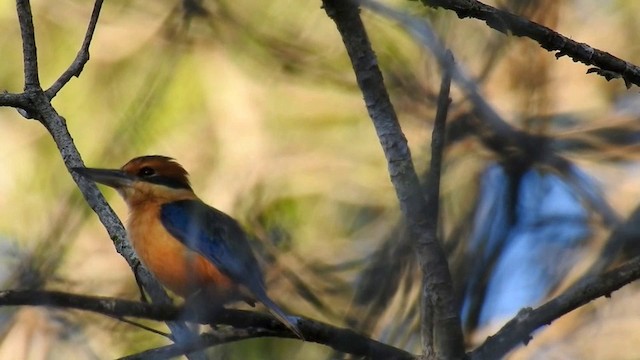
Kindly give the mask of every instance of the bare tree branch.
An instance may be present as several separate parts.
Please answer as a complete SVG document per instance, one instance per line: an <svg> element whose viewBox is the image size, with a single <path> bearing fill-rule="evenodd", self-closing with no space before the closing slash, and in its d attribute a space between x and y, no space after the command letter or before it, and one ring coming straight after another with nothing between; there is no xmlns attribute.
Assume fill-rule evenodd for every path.
<svg viewBox="0 0 640 360"><path fill-rule="evenodd" d="M586 278L567 289L564 293L535 309L527 308L520 311L516 317L511 320L494 335L488 338L484 343L469 354L471 360L499 359L520 343L527 343L531 338L531 334L537 329L550 323L565 314L580 307L601 296L610 297L612 292L617 290L627 284L640 278L640 257L636 257L619 267L603 274Z"/></svg>
<svg viewBox="0 0 640 360"><path fill-rule="evenodd" d="M51 104L50 99L41 88L39 80L36 46L32 15L29 0L16 0L17 10L23 43L25 83L25 92L18 97L25 96L20 102L26 102L29 106L20 106L27 112L26 117L38 119L49 132L56 144L67 168L83 166L80 154L73 141L66 125L65 119L57 113ZM164 290L150 274L147 270L142 267L136 255L128 241L123 225L97 188L95 184L86 180L71 172L73 177L86 200L96 213L107 230L117 250L127 261L154 301L161 303L167 303L171 301ZM179 323L168 323L179 342L192 336L185 324ZM97 21L101 0L97 0L91 22ZM87 49L92 38L88 34L85 40Z"/></svg>
<svg viewBox="0 0 640 360"><path fill-rule="evenodd" d="M498 9L475 0L420 0L423 4L436 8L441 7L456 12L459 18L473 17L482 20L490 27L504 34L530 38L538 42L542 48L551 51L557 51L555 57L569 56L573 61L595 66L595 68L588 69L587 73L595 72L609 80L613 78L622 78L628 88L633 84L640 86L640 67L618 58L604 51L594 48L587 44L577 42L544 26L518 16L507 11Z"/></svg>
<svg viewBox="0 0 640 360"><path fill-rule="evenodd" d="M94 183L85 179L70 171L75 181L90 207L94 210L109 234L117 250L125 259L145 288L154 302L165 304L172 302L164 290L142 265L127 239L126 231L121 222L113 210L108 204ZM84 166L78 150L75 145L66 125L66 121L56 112L45 93L40 91L30 97L39 120L46 127L56 144L64 162L68 169L73 167ZM176 337L177 341L182 341L191 337L190 330L182 323L168 323L170 328Z"/></svg>
<svg viewBox="0 0 640 360"><path fill-rule="evenodd" d="M261 337L268 336L288 338L297 338L279 320L268 314L239 310L224 309L213 314L203 314L170 305L144 303L112 298L70 294L62 292L31 290L0 291L0 306L18 306L22 305L49 306L90 311L117 318L133 317L164 321L188 321L203 324L228 325L239 328L248 329L246 333L237 333L233 336L218 338L218 340L234 341L251 337ZM414 359L413 355L404 351L376 341L344 328L340 328L307 318L298 318L298 325L306 340L326 345L339 351L375 359ZM199 344L201 340L193 338L175 348L185 347L186 352L196 350L193 344ZM202 349L201 344L196 349Z"/></svg>
<svg viewBox="0 0 640 360"><path fill-rule="evenodd" d="M323 0L324 8L328 15L336 24L352 63L358 84L363 94L369 115L372 120L387 159L389 172L402 211L416 239L414 244L419 255L422 268L427 270L424 274L426 293L430 299L422 303L433 307L434 327L433 343L423 345L429 350L425 353L434 353L441 359L458 359L464 356L463 339L453 286L445 254L438 240L430 235L428 221L430 214L413 165L409 148L388 95L377 61L359 14L358 6L352 1L338 0Z"/></svg>
<svg viewBox="0 0 640 360"><path fill-rule="evenodd" d="M640 277L640 260L636 259L622 267L605 275L586 278L560 296L535 310L524 310L495 335L491 337L481 346L470 354L473 359L493 359L500 358L519 343L528 341L532 332L536 329L551 322L570 311L600 296L606 296L624 285ZM552 153L540 152L541 146L535 146L546 140L514 129L502 119L481 95L477 86L464 72L459 64L453 64L453 77L468 95L473 105L477 117L483 120L480 124L475 124L483 131L478 131L478 135L487 146L502 154L512 153L506 156L512 161L522 161L537 148L538 153L527 161L533 161L538 158L547 157L546 162L556 167L568 166L566 160ZM362 3L373 10L399 22L419 41L432 51L442 64L446 50L427 23L370 0L361 0Z"/></svg>
<svg viewBox="0 0 640 360"><path fill-rule="evenodd" d="M30 106L30 105L26 96L24 93L17 94L13 93L9 93L5 92L6 93L0 93L0 106L19 108L27 110Z"/></svg>
<svg viewBox="0 0 640 360"><path fill-rule="evenodd" d="M23 56L25 87L25 91L41 91L39 78L36 45L32 14L29 0L16 0L18 17L19 21L23 47Z"/></svg>
<svg viewBox="0 0 640 360"><path fill-rule="evenodd" d="M427 276L431 270L425 260L429 258L429 246L421 242L425 237L431 241L440 242L438 234L440 185L442 162L446 131L446 120L451 99L449 98L453 63L453 55L449 52L449 60L443 66L443 75L437 103L437 110L432 135L431 146L432 150L430 168L427 178L426 195L427 218L425 220L425 236L420 237L416 250L424 279L421 309L422 313L422 319L421 323L423 346L423 353L427 359L438 357L430 352L432 348L425 345L435 343L436 330L442 320L437 317L433 310L434 306L428 303L431 299Z"/></svg>
<svg viewBox="0 0 640 360"><path fill-rule="evenodd" d="M103 0L96 0L94 6L88 27L81 47L76 56L76 57L67 70L54 82L50 88L45 91L46 94L49 99L53 99L63 86L71 80L72 76L79 77L85 65L90 58L89 49L100 13L103 2Z"/></svg>
<svg viewBox="0 0 640 360"><path fill-rule="evenodd" d="M439 210L439 196L441 173L446 131L445 125L451 100L449 96L452 77L452 69L454 62L453 56L449 51L449 59L443 68L443 73L440 90L437 102L437 109L432 134L431 151L432 149L430 168L427 178L427 204L430 210L430 214L437 222Z"/></svg>

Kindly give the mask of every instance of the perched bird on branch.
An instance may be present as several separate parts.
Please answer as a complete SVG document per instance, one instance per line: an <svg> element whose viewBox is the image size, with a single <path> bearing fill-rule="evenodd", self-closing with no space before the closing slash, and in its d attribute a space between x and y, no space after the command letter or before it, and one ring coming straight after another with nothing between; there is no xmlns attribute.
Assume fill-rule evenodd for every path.
<svg viewBox="0 0 640 360"><path fill-rule="evenodd" d="M155 155L134 158L120 169L72 168L75 172L96 182L115 188L124 199L130 211L127 229L134 248L143 263L165 287L186 299L195 297L217 308L232 301L243 300L252 305L257 301L263 303L271 313L299 337L303 338L294 318L289 316L268 297L261 270L249 244L246 234L236 220L224 213L202 202L192 190L186 170L171 158Z"/></svg>

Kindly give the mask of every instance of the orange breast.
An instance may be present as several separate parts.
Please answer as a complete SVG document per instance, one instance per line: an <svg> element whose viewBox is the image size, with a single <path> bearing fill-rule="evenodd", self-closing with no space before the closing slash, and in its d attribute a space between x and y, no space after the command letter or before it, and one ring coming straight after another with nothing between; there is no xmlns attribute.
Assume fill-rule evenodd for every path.
<svg viewBox="0 0 640 360"><path fill-rule="evenodd" d="M224 303L232 299L237 292L237 288L229 278L223 274L210 262L200 255L190 250L165 230L159 219L159 212L160 208L158 204L148 204L131 212L128 224L128 232L135 250L144 264L164 286L182 297L186 297L200 290L205 292L208 296L215 297L214 301Z"/></svg>

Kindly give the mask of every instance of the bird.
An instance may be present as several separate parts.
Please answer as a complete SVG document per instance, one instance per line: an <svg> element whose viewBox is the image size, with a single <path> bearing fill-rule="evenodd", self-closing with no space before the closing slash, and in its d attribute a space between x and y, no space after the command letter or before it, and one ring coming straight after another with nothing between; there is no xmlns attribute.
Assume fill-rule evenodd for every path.
<svg viewBox="0 0 640 360"><path fill-rule="evenodd" d="M217 309L230 302L243 300L252 305L259 301L281 322L297 336L303 340L297 318L289 316L268 296L262 272L249 243L247 234L236 220L222 211L208 205L196 196L192 188L187 171L173 158L160 155L147 155L134 158L119 169L107 169L76 167L71 169L81 176L116 189L128 206L129 216L126 227L133 247L141 261L163 286L185 299L193 298L204 299Z"/></svg>

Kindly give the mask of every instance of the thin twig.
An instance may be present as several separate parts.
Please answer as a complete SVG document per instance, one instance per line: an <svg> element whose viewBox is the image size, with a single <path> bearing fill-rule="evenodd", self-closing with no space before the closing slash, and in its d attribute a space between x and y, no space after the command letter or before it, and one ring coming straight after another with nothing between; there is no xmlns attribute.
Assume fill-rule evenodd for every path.
<svg viewBox="0 0 640 360"><path fill-rule="evenodd" d="M453 54L447 50L447 59L442 66L443 73L440 90L437 102L437 110L432 133L430 170L427 179L427 205L430 213L435 220L433 223L437 223L439 208L439 196L441 173L446 131L446 121L451 100L450 95L450 91L454 61ZM438 233L433 227L434 234Z"/></svg>
<svg viewBox="0 0 640 360"><path fill-rule="evenodd" d="M420 248L422 267L430 270L424 276L430 299L429 306L433 306L434 318L441 320L434 329L438 333L433 336L436 342L425 346L433 346L433 352L443 359L458 359L464 357L463 337L451 278L446 257L440 243L429 235L426 220L429 216L423 192L413 165L409 147L400 127L395 111L391 103L374 53L360 17L358 7L353 1L341 0L323 0L324 9L330 18L335 22L353 66L357 82L363 95L367 109L381 143L388 165L389 172L402 212L415 239L414 245Z"/></svg>
<svg viewBox="0 0 640 360"><path fill-rule="evenodd" d="M23 56L25 87L25 91L41 91L39 77L36 45L32 14L29 0L16 0L16 7L20 26L23 48Z"/></svg>
<svg viewBox="0 0 640 360"><path fill-rule="evenodd" d="M113 298L71 294L62 292L34 290L10 290L0 292L0 306L18 306L22 305L47 306L91 311L113 317L134 317L162 321L187 321L203 324L230 325L234 327L247 329L258 337L269 336L285 338L295 338L295 335L271 315L249 311L225 309L213 314L204 314L194 311L187 311L171 305L150 304ZM329 346L339 351L375 359L414 359L413 355L402 350L376 341L344 328L337 327L314 320L303 318L298 318L298 325L304 336L306 341L315 342ZM190 344L196 338L186 339L185 344ZM267 335L263 330L271 332Z"/></svg>
<svg viewBox="0 0 640 360"><path fill-rule="evenodd" d="M96 0L94 6L86 33L81 47L76 56L76 57L67 70L54 82L50 88L45 91L46 94L49 99L53 99L56 95L70 80L74 76L78 78L90 57L89 49L93 36L98 20L103 2L103 0Z"/></svg>
<svg viewBox="0 0 640 360"><path fill-rule="evenodd" d="M545 49L551 51L557 51L555 57L569 56L573 61L596 67L587 69L587 73L596 73L609 80L613 78L622 78L628 88L632 84L640 86L640 67L616 57L604 51L595 48L587 44L577 42L553 30L504 10L498 9L475 0L422 0L423 4L433 8L441 7L455 12L461 18L471 17L482 20L490 27L505 34L527 37L536 41Z"/></svg>
<svg viewBox="0 0 640 360"><path fill-rule="evenodd" d="M127 319L123 317L113 317L117 320L127 324L138 328L161 336L167 338L171 340L175 340L172 335L158 330L137 322Z"/></svg>
<svg viewBox="0 0 640 360"><path fill-rule="evenodd" d="M176 344L172 344L144 351L119 358L118 360L158 360L171 359L197 351L201 351L213 346L249 339L275 336L272 331L261 329L243 329L223 333L217 332L215 334L209 333L201 334L198 338L186 343Z"/></svg>
<svg viewBox="0 0 640 360"><path fill-rule="evenodd" d="M612 293L627 284L640 278L640 257L636 257L617 268L603 274L586 278L568 289L564 293L535 309L527 308L522 310L494 335L489 337L483 344L471 352L468 356L473 360L485 360L502 358L506 353L521 343L526 343L531 339L531 335L536 329L549 324L563 315L584 305L595 299L603 296L610 297Z"/></svg>
<svg viewBox="0 0 640 360"><path fill-rule="evenodd" d="M445 141L446 120L451 100L449 96L452 76L453 56L449 51L448 60L442 67L443 72L440 90L437 102L437 108L432 135L430 168L427 178L426 195L427 199L426 204L428 216L425 220L425 236L418 239L428 238L431 242L440 242L438 234L440 184L443 153ZM438 318L441 313L434 311L432 295L427 280L428 273L432 271L427 260L429 255L425 252L429 251L428 244L423 244L419 242L416 251L423 275L423 290L421 302L422 316L421 324L423 348L423 353L427 359L436 358L436 354L432 352L433 348L428 345L436 343L436 329L442 319Z"/></svg>

